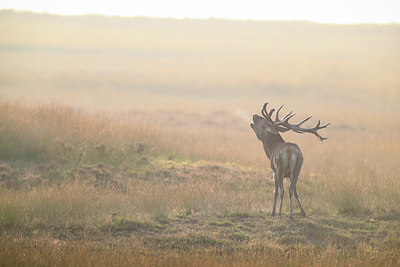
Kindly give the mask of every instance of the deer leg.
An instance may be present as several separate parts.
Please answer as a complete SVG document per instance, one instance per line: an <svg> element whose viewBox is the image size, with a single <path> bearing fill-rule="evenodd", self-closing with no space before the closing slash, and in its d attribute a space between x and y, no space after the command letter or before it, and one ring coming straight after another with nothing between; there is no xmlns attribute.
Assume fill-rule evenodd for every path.
<svg viewBox="0 0 400 267"><path fill-rule="evenodd" d="M281 214L283 199L284 195L284 191L283 176L281 179L279 176L278 181L279 179L280 189L280 201L279 214L278 213L279 217Z"/></svg>
<svg viewBox="0 0 400 267"><path fill-rule="evenodd" d="M275 171L273 175L274 179L274 186L275 184L274 194L273 209L272 208L271 216L275 216L276 212L276 203L278 195L279 187L279 183L278 183L276 174Z"/></svg>
<svg viewBox="0 0 400 267"><path fill-rule="evenodd" d="M305 217L307 216L304 209L303 209L299 196L296 186L295 186L294 190L294 194L297 200L301 210L302 215Z"/></svg>
<svg viewBox="0 0 400 267"><path fill-rule="evenodd" d="M290 207L290 218L293 218L292 207L292 198L294 190L295 185L292 182L289 189L289 193Z"/></svg>

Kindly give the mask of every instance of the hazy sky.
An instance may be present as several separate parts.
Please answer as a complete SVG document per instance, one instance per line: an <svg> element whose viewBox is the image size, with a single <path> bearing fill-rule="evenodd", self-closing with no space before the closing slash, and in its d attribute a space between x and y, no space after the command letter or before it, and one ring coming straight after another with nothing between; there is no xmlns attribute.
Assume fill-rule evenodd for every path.
<svg viewBox="0 0 400 267"><path fill-rule="evenodd" d="M400 0L195 0L122 0L25 0L1 0L0 9L11 9L60 14L64 15L69 14L97 14L131 16L169 17L176 18L220 18L264 20L306 20L325 23L400 23Z"/></svg>

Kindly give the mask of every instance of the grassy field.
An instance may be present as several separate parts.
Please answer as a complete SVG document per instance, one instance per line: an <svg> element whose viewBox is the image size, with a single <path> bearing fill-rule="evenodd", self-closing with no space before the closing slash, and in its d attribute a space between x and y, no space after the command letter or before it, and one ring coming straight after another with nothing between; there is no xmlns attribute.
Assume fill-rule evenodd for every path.
<svg viewBox="0 0 400 267"><path fill-rule="evenodd" d="M202 138L203 149L186 150L191 141L179 130L173 133L149 124L142 116L130 118L83 113L61 105L40 105L11 104L3 101L0 107L1 112L0 171L1 183L0 220L2 241L0 257L2 265L166 265L315 265L399 265L400 241L400 187L394 160L385 163L394 165L387 171L357 159L344 163L357 152L354 148L338 159L317 148L307 154L319 153L320 159L310 157L300 177L299 190L309 217L303 219L297 209L293 220L289 220L287 198L284 204L284 215L280 218L269 218L272 202L273 183L265 161L259 165L256 161L250 166L237 155L221 158L224 151L213 151L207 148L215 143L212 137ZM370 149L382 153L392 153L396 148L385 142L375 142ZM237 153L242 149L238 146L229 148Z"/></svg>
<svg viewBox="0 0 400 267"><path fill-rule="evenodd" d="M0 11L0 64L0 266L322 266L400 266L400 114L399 99L400 55L396 45L400 37L398 25L322 25L303 22L243 22L212 20L164 20L143 18L65 17ZM322 144L312 135L284 134L284 139L299 144L305 159L297 187L308 216L304 219L295 203L293 220L288 217L289 201L286 195L281 218L270 216L274 187L269 162L248 124L253 113L259 113L265 100L275 107L285 104L284 112L296 111L293 122L314 114L310 126L318 120L333 123L320 135L330 138Z"/></svg>

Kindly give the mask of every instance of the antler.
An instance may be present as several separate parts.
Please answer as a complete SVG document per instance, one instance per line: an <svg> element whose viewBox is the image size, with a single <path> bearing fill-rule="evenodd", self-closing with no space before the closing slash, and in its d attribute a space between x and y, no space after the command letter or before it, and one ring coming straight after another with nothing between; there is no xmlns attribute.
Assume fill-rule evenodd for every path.
<svg viewBox="0 0 400 267"><path fill-rule="evenodd" d="M321 129L326 128L330 123L325 124L327 125L320 126L320 119L318 122L316 126L312 128L304 128L300 127L302 124L309 120L312 116L310 116L305 119L299 123L297 124L291 124L289 123L289 119L296 115L291 112L284 116L282 120L279 119L279 113L283 106L283 105L277 110L274 122L271 118L271 117L275 109L270 109L272 110L268 113L266 109L268 103L265 103L262 110L262 115L270 122L274 125L277 130L281 132L285 132L291 130L292 130L297 133L301 133L301 134L306 132L311 133L318 137L322 143L326 138L321 136L317 131Z"/></svg>
<svg viewBox="0 0 400 267"><path fill-rule="evenodd" d="M273 119L272 121L271 116L275 109L273 109L268 113L266 109L266 108L268 104L268 102L266 102L263 106L262 110L261 111L261 112L265 119L266 118L269 122L273 122Z"/></svg>

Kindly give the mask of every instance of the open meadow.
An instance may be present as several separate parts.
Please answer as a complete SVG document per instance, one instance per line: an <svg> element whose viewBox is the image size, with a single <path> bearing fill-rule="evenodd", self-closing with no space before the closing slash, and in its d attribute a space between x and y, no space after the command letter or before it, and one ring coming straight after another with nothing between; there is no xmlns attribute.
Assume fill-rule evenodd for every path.
<svg viewBox="0 0 400 267"><path fill-rule="evenodd" d="M400 266L400 49L400 25L328 25L305 22L288 22L130 18L91 16L58 16L0 11L0 173L0 266L322 266ZM295 123L313 114L308 126L330 122L330 126L319 133L329 139L322 143L310 134L283 133L283 139L299 144L304 156L304 163L298 182L298 188L307 217L303 218L295 202L293 219L289 219L289 199L285 193L282 217L270 217L274 186L269 162L249 123L253 113L259 113L265 101L276 108L284 104L283 112L295 111L296 116L290 120ZM285 181L286 193L290 182Z"/></svg>

